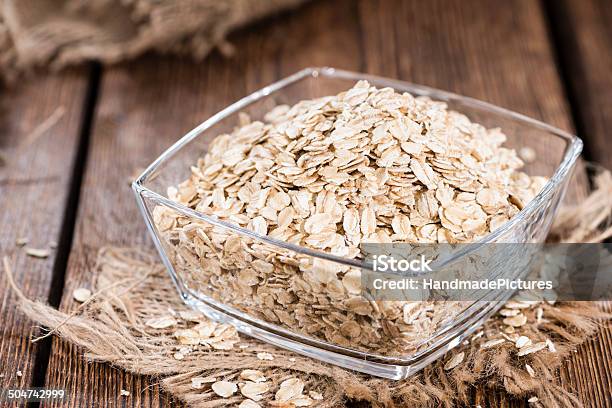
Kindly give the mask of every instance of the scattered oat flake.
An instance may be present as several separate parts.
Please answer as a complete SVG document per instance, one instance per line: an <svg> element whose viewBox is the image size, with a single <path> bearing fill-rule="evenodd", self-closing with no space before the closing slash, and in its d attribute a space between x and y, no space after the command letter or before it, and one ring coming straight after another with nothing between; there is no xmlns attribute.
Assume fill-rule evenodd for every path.
<svg viewBox="0 0 612 408"><path fill-rule="evenodd" d="M212 336L214 336L215 331L217 328L217 323L213 321L206 321L200 323L195 326L193 326L191 330L193 330L197 333L199 337L204 338L208 338Z"/></svg>
<svg viewBox="0 0 612 408"><path fill-rule="evenodd" d="M28 244L29 243L29 239L26 237L19 237L21 238L17 238L15 242L17 246L24 246Z"/></svg>
<svg viewBox="0 0 612 408"><path fill-rule="evenodd" d="M547 346L546 342L539 342L529 346L527 346L522 348L518 351L517 356L523 356L540 351L547 347Z"/></svg>
<svg viewBox="0 0 612 408"><path fill-rule="evenodd" d="M46 249L26 248L25 253L29 256L42 259L47 258L50 254L50 250Z"/></svg>
<svg viewBox="0 0 612 408"><path fill-rule="evenodd" d="M265 382L267 379L264 374L264 373L258 370L248 369L244 370L240 373L240 378L242 379L251 381L256 382Z"/></svg>
<svg viewBox="0 0 612 408"><path fill-rule="evenodd" d="M218 381L212 384L212 390L218 395L224 398L227 398L234 394L238 389L237 384L227 381Z"/></svg>
<svg viewBox="0 0 612 408"><path fill-rule="evenodd" d="M265 352L261 352L257 353L257 358L261 360L274 360L274 356L272 354Z"/></svg>
<svg viewBox="0 0 612 408"><path fill-rule="evenodd" d="M175 353L173 357L174 357L175 360L183 360L185 356L185 354L178 352L176 353Z"/></svg>
<svg viewBox="0 0 612 408"><path fill-rule="evenodd" d="M480 331L478 332L472 336L471 340L475 340L483 336L484 335L484 331Z"/></svg>
<svg viewBox="0 0 612 408"><path fill-rule="evenodd" d="M290 363L291 362L295 362L296 360L296 359L292 357L293 358L289 358Z"/></svg>
<svg viewBox="0 0 612 408"><path fill-rule="evenodd" d="M558 352L554 344L550 339L546 339L546 344L549 351L549 352L554 353Z"/></svg>
<svg viewBox="0 0 612 408"><path fill-rule="evenodd" d="M534 403L539 401L539 398L535 396L532 397L527 400L528 403Z"/></svg>
<svg viewBox="0 0 612 408"><path fill-rule="evenodd" d="M200 344L200 340L201 338L198 332L192 329L182 329L177 331L172 335L177 339L180 344L185 345L196 345Z"/></svg>
<svg viewBox="0 0 612 408"><path fill-rule="evenodd" d="M503 319L503 323L510 326L515 327L520 327L527 323L527 317L523 314L519 314L514 316Z"/></svg>
<svg viewBox="0 0 612 408"><path fill-rule="evenodd" d="M121 388L120 395L121 396L130 396L130 392L126 390L122 389Z"/></svg>
<svg viewBox="0 0 612 408"><path fill-rule="evenodd" d="M323 395L321 393L314 391L309 391L308 394L313 400L321 400L323 399Z"/></svg>
<svg viewBox="0 0 612 408"><path fill-rule="evenodd" d="M525 364L525 368L529 375L533 378L535 378L535 371L529 364Z"/></svg>
<svg viewBox="0 0 612 408"><path fill-rule="evenodd" d="M279 389L275 395L275 400L283 402L287 402L301 396L304 388L304 382L298 378L290 378L283 381L280 385Z"/></svg>
<svg viewBox="0 0 612 408"><path fill-rule="evenodd" d="M261 408L261 405L260 405L254 401L249 399L247 399L243 401L238 405L238 408Z"/></svg>
<svg viewBox="0 0 612 408"><path fill-rule="evenodd" d="M499 312L499 314L505 317L510 317L515 316L521 313L519 309L501 309Z"/></svg>
<svg viewBox="0 0 612 408"><path fill-rule="evenodd" d="M523 309L530 308L531 305L530 304L526 302L514 301L508 301L504 306L505 308L514 309Z"/></svg>
<svg viewBox="0 0 612 408"><path fill-rule="evenodd" d="M191 387L195 389L200 389L204 387L204 384L213 383L214 383L218 380L214 377L212 376L208 376L206 377L193 377L191 380Z"/></svg>
<svg viewBox="0 0 612 408"><path fill-rule="evenodd" d="M195 377L191 379L191 388L196 389L202 389L204 386L205 382L202 377Z"/></svg>
<svg viewBox="0 0 612 408"><path fill-rule="evenodd" d="M543 309L540 307L539 306L536 310L536 323L539 324L542 322L543 314Z"/></svg>
<svg viewBox="0 0 612 408"><path fill-rule="evenodd" d="M465 356L465 352L461 352L456 354L445 364L444 369L448 371L449 370L451 370L456 367L463 361Z"/></svg>
<svg viewBox="0 0 612 408"><path fill-rule="evenodd" d="M85 302L91 298L92 294L91 290L90 290L86 288L78 288L73 291L73 298L77 301L82 303Z"/></svg>
<svg viewBox="0 0 612 408"><path fill-rule="evenodd" d="M528 337L524 336L520 336L515 342L515 346L520 349L521 348L529 345L533 342Z"/></svg>
<svg viewBox="0 0 612 408"><path fill-rule="evenodd" d="M263 394L269 391L269 385L265 383L261 382L246 381L246 382L241 384L240 387L241 394L247 398L251 399L255 401L259 401L263 398Z"/></svg>
<svg viewBox="0 0 612 408"><path fill-rule="evenodd" d="M179 317L184 320L189 321L197 322L198 321L204 320L205 318L203 314L197 311L193 310L184 310L178 312Z"/></svg>
<svg viewBox="0 0 612 408"><path fill-rule="evenodd" d="M481 345L481 349L487 349L501 344L505 342L507 340L503 339L493 339L495 340L490 340L486 342Z"/></svg>
<svg viewBox="0 0 612 408"><path fill-rule="evenodd" d="M177 324L177 322L175 318L171 316L164 316L160 317L152 318L148 320L147 320L145 324L150 327L157 329L164 329L170 327L171 327Z"/></svg>
<svg viewBox="0 0 612 408"><path fill-rule="evenodd" d="M17 370L16 373L17 376L20 377L24 374L22 372L21 370Z"/></svg>
<svg viewBox="0 0 612 408"><path fill-rule="evenodd" d="M517 342L516 341L520 336L517 334L516 333L508 334L504 332L500 332L502 333L499 333L503 338L513 343Z"/></svg>
<svg viewBox="0 0 612 408"><path fill-rule="evenodd" d="M210 345L213 349L218 350L232 350L234 345L235 345L238 340L225 340L221 341L215 341L210 343Z"/></svg>
<svg viewBox="0 0 612 408"><path fill-rule="evenodd" d="M193 350L192 348L184 346L179 348L178 352L186 355L187 354L191 353Z"/></svg>
<svg viewBox="0 0 612 408"><path fill-rule="evenodd" d="M309 397L302 395L290 400L289 402L291 406L300 407L304 407L311 406L313 402L313 400Z"/></svg>

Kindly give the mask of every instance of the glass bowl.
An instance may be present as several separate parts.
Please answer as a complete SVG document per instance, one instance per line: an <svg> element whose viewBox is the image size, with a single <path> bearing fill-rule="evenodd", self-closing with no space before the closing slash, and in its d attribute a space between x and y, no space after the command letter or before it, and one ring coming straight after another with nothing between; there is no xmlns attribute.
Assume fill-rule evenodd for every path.
<svg viewBox="0 0 612 408"><path fill-rule="evenodd" d="M168 198L167 189L189 178L192 164L205 154L211 140L217 135L229 132L240 123L240 112L248 113L251 118L260 119L275 106L335 94L350 88L359 80L366 80L376 87L388 87L417 96L426 96L445 102L449 108L488 128L500 127L507 137L506 146L515 149L530 148L536 159L521 169L530 175L546 176L548 180L539 194L508 222L478 242L540 243L545 240L582 147L580 139L561 130L511 111L470 98L406 82L329 68L307 68L248 96L220 111L191 131L158 157L132 185L140 209L159 253L185 303L215 320L232 324L243 333L313 358L365 373L393 379L406 378L443 355L462 341L503 304L511 294L504 292L473 300L437 303L431 326L414 328L410 334L397 335L397 327L390 327L386 315L405 312L405 307L394 302L379 302L336 288L329 281L324 295L311 293L304 286L301 265L315 265L326 270L346 272L363 266L360 262L260 235L252 231L197 211ZM187 236L180 237L166 223L178 218L190 220L191 229L179 233ZM198 244L217 248L214 259L197 256ZM464 251L447 261L452 264L470 255ZM257 291L257 301L250 298L253 291ZM184 246L185 238L194 246Z"/></svg>

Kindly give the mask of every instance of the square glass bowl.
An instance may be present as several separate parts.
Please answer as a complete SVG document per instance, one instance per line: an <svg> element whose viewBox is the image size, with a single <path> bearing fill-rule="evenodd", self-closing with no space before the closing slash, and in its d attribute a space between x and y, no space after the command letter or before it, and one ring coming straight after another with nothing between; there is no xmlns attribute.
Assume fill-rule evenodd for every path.
<svg viewBox="0 0 612 408"><path fill-rule="evenodd" d="M323 292L312 293L304 278L304 273L317 268L343 275L360 268L360 262L274 239L197 211L168 198L167 190L188 179L191 173L190 166L206 153L211 140L217 135L231 132L240 122L239 114L244 111L254 120L259 120L274 107L281 104L293 105L301 100L333 95L350 88L359 80L366 80L378 88L385 87L446 102L449 108L488 128L500 127L507 137L506 146L514 149L529 148L535 152L535 160L522 169L529 175L545 176L549 179L538 195L511 220L478 242L540 243L545 240L582 147L581 139L551 126L516 113L473 99L405 82L329 68L308 68L247 96L216 114L191 131L156 159L132 185L140 209L157 248L183 300L212 319L234 325L240 332L313 358L372 375L395 379L410 376L457 345L503 304L509 294L497 293L475 301L438 302L431 308L428 323L417 327L391 325L389 317L400 315L413 307L397 302L380 302L330 281L322 282ZM190 227L176 232L172 224L184 219Z"/></svg>

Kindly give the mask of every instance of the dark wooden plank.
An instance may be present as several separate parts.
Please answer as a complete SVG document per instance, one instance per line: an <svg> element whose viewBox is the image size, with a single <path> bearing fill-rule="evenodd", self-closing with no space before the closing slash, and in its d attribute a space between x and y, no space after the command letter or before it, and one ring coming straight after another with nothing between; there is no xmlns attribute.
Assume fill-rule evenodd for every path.
<svg viewBox="0 0 612 408"><path fill-rule="evenodd" d="M531 116L567 130L572 128L561 84L557 74L541 8L537 2L518 0L508 7L494 7L490 2L472 1L467 2L433 1L425 5L417 1L403 1L393 5L385 1L360 3L360 20L363 27L365 66L371 71L481 99Z"/></svg>
<svg viewBox="0 0 612 408"><path fill-rule="evenodd" d="M90 285L95 278L92 273L96 249L103 244L150 245L126 181L136 168L145 166L182 134L230 102L262 86L307 66L326 65L390 76L454 91L508 107L571 130L570 118L555 65L540 4L529 0L517 0L507 7L498 7L485 0L465 2L431 1L342 1L333 2L315 1L294 13L284 15L230 38L236 46L236 57L226 60L215 54L198 64L183 60L150 57L104 71L100 101L93 132L74 245L68 268L63 309L74 308L70 293L75 287ZM103 405L115 405L121 388L132 392L127 404L133 406L158 406L168 402L160 396L154 380L119 373L105 365L84 363L77 350L57 340L52 351L47 385L66 387L73 396ZM493 407L505 398L479 394L478 399Z"/></svg>
<svg viewBox="0 0 612 408"><path fill-rule="evenodd" d="M61 230L69 198L73 169L77 157L83 108L89 75L88 69L71 70L56 76L43 76L12 88L0 90L0 154L5 161L0 167L0 256L8 257L18 285L28 297L47 300L51 296L54 265L62 259L54 249L46 259L38 259L27 256L24 248L16 246L16 238L29 238L28 246L36 248L48 248L61 240ZM35 355L40 352L42 364L47 359L43 349L50 344L30 343L30 336L41 334L16 308L16 297L9 291L4 274L4 268L0 266L0 334L0 388L31 386L35 375ZM17 376L18 369L23 376Z"/></svg>
<svg viewBox="0 0 612 408"><path fill-rule="evenodd" d="M81 199L75 231L73 249L69 261L62 305L72 305L72 291L79 287L90 287L95 277L93 273L97 250L101 244L130 245L148 245L149 241L141 227L141 222L129 184L129 180L137 169L147 164L160 150L165 142L163 138L152 137L148 139L124 137L129 127L141 122L148 123L158 114L169 127L156 123L154 127L160 135L173 135L188 129L176 129L171 118L182 109L177 99L160 110L142 102L142 97L151 100L165 100L169 95L170 87L158 87L159 81L169 83L161 79L166 75L172 76L172 65L168 63L163 73L150 71L151 76L133 75L128 67L111 71L103 76L101 94L102 102L96 109L95 125L91 135L86 173L81 188ZM71 406L107 406L125 398L120 396L121 390L129 390L132 396L127 400L130 406L166 406L172 403L171 399L161 394L155 381L149 378L133 375L103 364L88 364L78 357L82 352L68 344L54 339L47 377L47 386L69 390ZM134 99L116 98L120 94L133 94ZM63 402L57 402L57 406L64 406Z"/></svg>
<svg viewBox="0 0 612 408"><path fill-rule="evenodd" d="M612 169L612 148L609 129L612 122L612 75L612 25L612 7L608 0L564 0L547 3L551 21L551 27L557 42L559 55L577 123L579 133L586 143L586 153L589 159L597 161Z"/></svg>
<svg viewBox="0 0 612 408"><path fill-rule="evenodd" d="M612 78L610 74L612 70L612 8L607 0L563 0L556 2L546 2L547 8L550 18L551 29L557 44L559 59L571 102L579 136L585 141L585 153L588 159L600 163L608 168L612 168L612 147L609 130L612 126ZM573 355L561 375L562 383L572 388L595 406L612 407L612 366L610 358L612 354L612 327L608 324L596 339L590 341ZM612 311L612 302L606 302L606 311Z"/></svg>

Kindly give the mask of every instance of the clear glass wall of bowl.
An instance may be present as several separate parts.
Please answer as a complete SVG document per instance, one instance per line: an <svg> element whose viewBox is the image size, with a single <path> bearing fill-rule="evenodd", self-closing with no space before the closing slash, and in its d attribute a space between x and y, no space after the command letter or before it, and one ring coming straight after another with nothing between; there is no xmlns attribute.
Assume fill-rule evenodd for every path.
<svg viewBox="0 0 612 408"><path fill-rule="evenodd" d="M306 70L264 89L230 106L195 129L161 155L133 185L140 208L161 256L184 300L214 318L235 324L241 331L310 356L349 368L389 378L401 378L409 375L440 356L474 330L504 299L494 293L487 299L438 305L429 325L416 328L402 322L403 306L392 302L375 302L363 296L358 285L359 263L304 248L289 242L278 242L208 216L169 200L166 191L190 177L190 166L206 153L209 143L216 135L229 132L239 124L239 112L248 113L253 120L262 120L264 114L278 104L293 104L301 100L335 94L349 88L359 79L366 79L378 87L389 87L446 101L451 109L458 111L486 127L500 127L507 136L507 147L518 149L528 147L534 150L536 159L525 166L525 173L551 178L542 192L507 224L485 238L480 242L543 242L550 228L553 216L562 198L581 146L579 139L544 124L478 101L407 83L324 68Z"/></svg>

